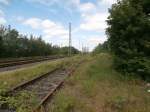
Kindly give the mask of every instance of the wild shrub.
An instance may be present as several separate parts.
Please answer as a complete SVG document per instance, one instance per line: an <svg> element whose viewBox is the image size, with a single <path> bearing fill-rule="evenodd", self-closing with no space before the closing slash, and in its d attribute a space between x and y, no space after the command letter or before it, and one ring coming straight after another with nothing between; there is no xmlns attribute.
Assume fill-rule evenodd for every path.
<svg viewBox="0 0 150 112"><path fill-rule="evenodd" d="M148 0L122 0L115 3L117 4L112 5L112 7L109 11L110 15L108 18L107 22L109 26L107 29L108 41L109 41L111 50L115 56L114 63L116 69L125 73L132 73L142 77L143 79L148 80L149 80L150 74L150 10L149 5L150 7L150 1Z"/></svg>

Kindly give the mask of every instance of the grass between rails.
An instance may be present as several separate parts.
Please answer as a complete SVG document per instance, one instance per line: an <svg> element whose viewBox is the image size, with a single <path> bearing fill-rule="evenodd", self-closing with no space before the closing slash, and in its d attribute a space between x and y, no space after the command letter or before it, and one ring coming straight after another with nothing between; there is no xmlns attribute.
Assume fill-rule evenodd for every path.
<svg viewBox="0 0 150 112"><path fill-rule="evenodd" d="M81 65L81 67L69 78L65 84L65 86L59 91L57 93L52 101L49 105L49 112L150 112L150 95L147 91L147 87L146 87L144 82L139 79L135 79L131 77L126 77L118 73L113 69L112 64L112 57L108 54L101 54Z"/></svg>
<svg viewBox="0 0 150 112"><path fill-rule="evenodd" d="M40 75L48 72L51 71L56 68L62 66L62 67L66 67L71 64L76 62L79 61L80 57L79 59L80 56L73 56L75 57L60 59L53 61L44 62L40 64L30 67L24 68L17 70L5 72L1 72L0 75L0 90L4 89L6 90L11 88L12 87L13 87L22 82L25 81L29 80Z"/></svg>
<svg viewBox="0 0 150 112"><path fill-rule="evenodd" d="M7 96L5 95L5 91L15 86L24 81L25 81L29 80L40 75L48 72L53 70L54 69L58 67L62 67L65 68L71 66L71 65L79 62L83 60L85 60L86 59L80 56L76 56L68 58L67 58L54 61L46 62L39 64L35 66L21 69L9 72L4 72L0 74L0 108L6 108L15 109L16 111L17 112L30 112L37 106L39 101L38 102L36 97L33 93L25 91L24 91L20 93L16 96L10 97L12 96Z"/></svg>

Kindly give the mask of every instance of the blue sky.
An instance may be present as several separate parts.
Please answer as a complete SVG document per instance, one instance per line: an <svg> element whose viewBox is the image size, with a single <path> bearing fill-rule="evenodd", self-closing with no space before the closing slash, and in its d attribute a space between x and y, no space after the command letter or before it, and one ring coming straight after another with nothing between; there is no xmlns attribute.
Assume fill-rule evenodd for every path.
<svg viewBox="0 0 150 112"><path fill-rule="evenodd" d="M116 2L116 0L0 0L0 24L9 25L13 26L12 27L12 28L16 28L21 34L25 34L28 35L32 34L36 36L42 35L43 40L47 42L51 43L54 45L64 46L68 45L68 23L71 22L72 24L72 42L73 46L79 49L81 49L83 45L84 46L89 47L90 52L98 43L103 43L107 38L105 34L105 29L107 26L106 22L105 22L109 14L108 13L108 9L112 4Z"/></svg>

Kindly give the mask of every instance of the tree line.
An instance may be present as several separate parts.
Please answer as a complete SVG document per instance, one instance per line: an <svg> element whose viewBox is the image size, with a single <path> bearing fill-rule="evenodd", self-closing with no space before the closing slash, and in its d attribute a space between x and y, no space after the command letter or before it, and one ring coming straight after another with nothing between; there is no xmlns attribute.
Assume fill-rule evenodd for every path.
<svg viewBox="0 0 150 112"><path fill-rule="evenodd" d="M107 21L108 27L106 31L106 33L108 37L108 42L107 40L108 46L107 44L108 48L114 56L114 65L117 70L124 73L125 74L131 74L135 76L139 76L146 80L150 81L150 0L118 0L117 4L113 4L109 11L110 14ZM102 49L104 45L100 45L94 50L101 49Z"/></svg>
<svg viewBox="0 0 150 112"><path fill-rule="evenodd" d="M36 37L32 35L28 36L20 34L19 33L16 29L11 29L11 28L10 24L8 27L1 25L0 28L0 58L18 57L22 57L39 56L57 55L61 54L66 55L68 54L68 47L61 47L47 43L43 40L42 41L42 36ZM72 47L72 54L76 54L80 52L76 49L77 48Z"/></svg>
<svg viewBox="0 0 150 112"><path fill-rule="evenodd" d="M103 42L105 43L99 43L94 49L92 53L95 54L101 53L104 52L102 53L107 52L109 51L109 45L108 41Z"/></svg>
<svg viewBox="0 0 150 112"><path fill-rule="evenodd" d="M150 6L150 0L122 0L117 2L117 4L114 4L110 10L109 11L110 15L107 22L109 26L107 29L108 39L108 40L110 44L111 51L114 53L115 57L114 63L116 67L116 69L125 73L135 74L142 77L145 81L150 79Z"/></svg>

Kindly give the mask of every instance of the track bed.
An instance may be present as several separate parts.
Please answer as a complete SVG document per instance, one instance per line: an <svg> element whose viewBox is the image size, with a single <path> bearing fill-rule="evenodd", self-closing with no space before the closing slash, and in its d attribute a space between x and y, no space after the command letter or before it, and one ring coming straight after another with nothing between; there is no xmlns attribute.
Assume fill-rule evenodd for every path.
<svg viewBox="0 0 150 112"><path fill-rule="evenodd" d="M62 85L64 81L75 69L79 64L75 64L77 65L73 65L66 69L60 68L58 68L48 73L44 74L29 81L23 83L13 88L8 93L12 94L11 95L11 96L15 96L22 92L29 92L33 94L37 99L37 104L39 104L35 107L33 107L34 112L38 112L36 111L41 109L41 106L43 110L44 108L44 112L46 112L47 108L46 110L46 104L47 102L51 97L56 90L57 89ZM1 112L16 112L8 109L6 109L2 111L0 108L0 112L3 111Z"/></svg>
<svg viewBox="0 0 150 112"><path fill-rule="evenodd" d="M24 91L28 91L33 93L33 95L34 93L40 102L47 94L55 89L58 84L64 80L67 76L67 70L63 69L59 69L51 73L49 73L42 77L38 79L23 86L19 88L14 89L16 95L17 94L21 91L21 92Z"/></svg>

